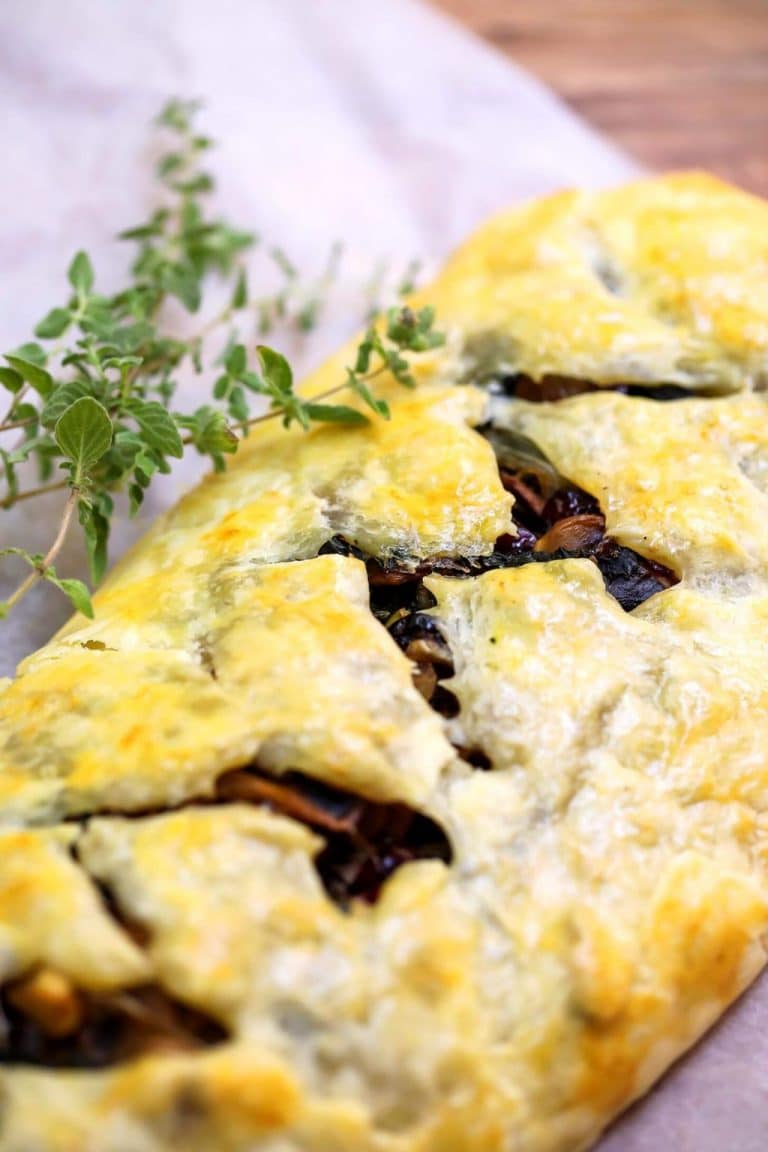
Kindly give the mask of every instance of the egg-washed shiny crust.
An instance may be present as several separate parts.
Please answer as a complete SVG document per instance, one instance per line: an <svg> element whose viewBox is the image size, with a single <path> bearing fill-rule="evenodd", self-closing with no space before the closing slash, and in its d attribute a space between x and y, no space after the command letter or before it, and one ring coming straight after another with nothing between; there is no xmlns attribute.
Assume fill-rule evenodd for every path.
<svg viewBox="0 0 768 1152"><path fill-rule="evenodd" d="M416 389L382 382L393 416L361 428L257 429L224 475L210 476L155 525L98 593L94 622L77 617L0 688L0 1152L565 1152L585 1147L722 1013L763 967L768 926L768 682L764 654L768 604L768 205L701 174L660 178L597 194L569 192L508 212L481 228L414 304L434 304L448 343L415 359ZM305 384L310 395L342 380L346 347Z"/></svg>

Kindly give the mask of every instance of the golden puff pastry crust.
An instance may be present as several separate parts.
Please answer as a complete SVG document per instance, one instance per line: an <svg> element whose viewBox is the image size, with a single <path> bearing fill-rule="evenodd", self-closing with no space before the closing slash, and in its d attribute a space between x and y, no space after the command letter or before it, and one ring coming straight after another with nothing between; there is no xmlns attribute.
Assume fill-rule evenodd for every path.
<svg viewBox="0 0 768 1152"><path fill-rule="evenodd" d="M77 617L0 688L0 1152L461 1152L568 1152L585 1147L721 1014L763 967L768 919L768 686L763 645L768 614L768 206L706 175L662 177L600 194L568 192L510 211L480 229L414 303L435 305L447 344L415 359L413 392L381 378L393 417L358 428L288 431L262 424L223 475L210 477L161 519L115 570L96 599L96 620ZM345 348L304 385L310 395L335 385L352 353Z"/></svg>

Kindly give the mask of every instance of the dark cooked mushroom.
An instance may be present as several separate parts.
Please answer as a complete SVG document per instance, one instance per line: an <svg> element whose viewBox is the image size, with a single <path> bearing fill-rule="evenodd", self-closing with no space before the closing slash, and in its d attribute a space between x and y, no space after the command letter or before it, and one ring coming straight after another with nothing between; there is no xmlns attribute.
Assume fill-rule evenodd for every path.
<svg viewBox="0 0 768 1152"><path fill-rule="evenodd" d="M6 1026L0 1030L0 1064L29 1064L54 1067L101 1068L161 1052L192 1051L225 1041L228 1033L218 1022L198 1010L175 999L157 984L110 992L77 989L67 977L51 968L39 968L0 988L0 1010Z"/></svg>
<svg viewBox="0 0 768 1152"><path fill-rule="evenodd" d="M605 518L600 507L599 501L592 495L574 484L566 483L555 491L549 498L544 507L542 515L549 525L566 518L585 515L600 516L604 526Z"/></svg>
<svg viewBox="0 0 768 1152"><path fill-rule="evenodd" d="M424 661L453 671L453 659L439 623L436 618L426 613L414 612L401 617L389 628L390 634L402 650L414 661Z"/></svg>
<svg viewBox="0 0 768 1152"><path fill-rule="evenodd" d="M325 838L326 844L314 862L326 889L334 900L345 906L354 898L375 902L385 880L402 864L415 859L436 858L448 863L452 858L452 849L443 829L431 818L403 803L374 801L296 772L289 772L277 779L252 767L223 774L217 785L217 795L224 800L263 804L282 814L301 821Z"/></svg>
<svg viewBox="0 0 768 1152"><path fill-rule="evenodd" d="M488 373L482 382L491 391L533 403L557 403L578 395L599 392L607 393L613 392L636 398L646 399L659 402L682 401L698 396L710 396L718 392L710 386L706 388L688 388L674 384L633 383L623 382L599 384L592 381L552 374L536 379L521 373L492 376Z"/></svg>
<svg viewBox="0 0 768 1152"><path fill-rule="evenodd" d="M679 579L675 573L663 565L640 555L633 550L623 546L610 537L605 537L595 550L592 557L602 573L607 591L616 599L625 611L631 611L653 595L678 583Z"/></svg>

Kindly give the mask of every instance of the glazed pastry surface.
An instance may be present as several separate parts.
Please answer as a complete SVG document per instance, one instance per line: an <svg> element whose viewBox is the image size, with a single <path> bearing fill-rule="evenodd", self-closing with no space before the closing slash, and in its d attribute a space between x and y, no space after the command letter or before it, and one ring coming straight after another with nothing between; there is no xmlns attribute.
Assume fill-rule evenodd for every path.
<svg viewBox="0 0 768 1152"><path fill-rule="evenodd" d="M245 441L225 474L209 477L156 523L95 596L96 619L75 618L0 689L0 1152L558 1152L584 1148L718 1018L763 967L768 919L768 672L768 410L768 205L702 174L685 173L595 194L567 192L509 211L481 228L412 303L434 305L446 345L414 359L414 391L381 377L392 420L303 432L265 423ZM347 346L305 383L308 395L333 387L354 355Z"/></svg>

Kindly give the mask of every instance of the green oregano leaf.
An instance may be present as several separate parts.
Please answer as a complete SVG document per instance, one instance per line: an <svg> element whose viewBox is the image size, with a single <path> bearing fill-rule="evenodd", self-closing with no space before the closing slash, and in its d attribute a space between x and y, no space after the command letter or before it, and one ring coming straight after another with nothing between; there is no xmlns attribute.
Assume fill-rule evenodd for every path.
<svg viewBox="0 0 768 1152"><path fill-rule="evenodd" d="M24 381L22 375L18 372L10 367L0 366L0 381L6 389L13 393L17 393L22 388Z"/></svg>
<svg viewBox="0 0 768 1152"><path fill-rule="evenodd" d="M49 395L54 385L53 377L46 369L33 362L18 355L5 354L5 358L9 365L32 387L44 398Z"/></svg>
<svg viewBox="0 0 768 1152"><path fill-rule="evenodd" d="M346 405L329 405L309 402L304 405L304 409L309 418L314 420L349 425L363 425L369 423L368 417L358 410Z"/></svg>
<svg viewBox="0 0 768 1152"><path fill-rule="evenodd" d="M230 376L237 378L245 371L247 362L246 350L243 344L235 344L228 353L225 360L225 367Z"/></svg>
<svg viewBox="0 0 768 1152"><path fill-rule="evenodd" d="M55 439L62 453L73 465L73 484L79 485L92 466L100 460L110 448L113 436L112 422L105 407L91 396L85 396L73 402L56 421L54 432Z"/></svg>
<svg viewBox="0 0 768 1152"><path fill-rule="evenodd" d="M94 282L94 274L90 259L86 252L79 250L73 259L68 270L68 280L79 297L84 298L90 293Z"/></svg>
<svg viewBox="0 0 768 1152"><path fill-rule="evenodd" d="M83 582L77 579L69 578L57 578L54 569L49 568L42 574L45 580L62 591L69 599L76 611L90 619L94 619L94 612L89 590Z"/></svg>
<svg viewBox="0 0 768 1152"><path fill-rule="evenodd" d="M293 374L290 364L284 356L268 346L264 345L257 345L257 351L264 380L276 396L282 395L286 396L292 393L293 385Z"/></svg>
<svg viewBox="0 0 768 1152"><path fill-rule="evenodd" d="M47 314L37 325L33 331L36 336L43 339L54 339L60 337L69 328L71 321L71 314L68 309L60 308L53 308Z"/></svg>
<svg viewBox="0 0 768 1152"><path fill-rule="evenodd" d="M138 401L132 403L129 408L130 413L143 433L147 445L162 455L181 458L183 454L183 445L174 419L160 403L155 401L143 402Z"/></svg>
<svg viewBox="0 0 768 1152"><path fill-rule="evenodd" d="M234 291L231 300L231 309L238 310L244 307L247 301L248 295L247 274L245 269L239 269Z"/></svg>
<svg viewBox="0 0 768 1152"><path fill-rule="evenodd" d="M88 507L81 503L80 510L80 521L83 528L88 556L91 580L95 585L101 581L107 566L107 547L110 528L111 503L106 506L102 503Z"/></svg>
<svg viewBox="0 0 768 1152"><path fill-rule="evenodd" d="M87 381L80 379L60 384L49 396L42 408L40 415L40 420L44 427L53 427L66 409L81 397L92 394L92 385Z"/></svg>
<svg viewBox="0 0 768 1152"><path fill-rule="evenodd" d="M44 367L47 363L48 355L45 349L39 343L33 342L27 342L13 350L13 354L30 363L35 364L40 367Z"/></svg>

